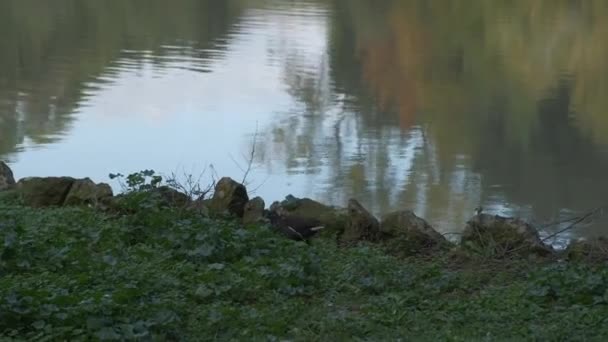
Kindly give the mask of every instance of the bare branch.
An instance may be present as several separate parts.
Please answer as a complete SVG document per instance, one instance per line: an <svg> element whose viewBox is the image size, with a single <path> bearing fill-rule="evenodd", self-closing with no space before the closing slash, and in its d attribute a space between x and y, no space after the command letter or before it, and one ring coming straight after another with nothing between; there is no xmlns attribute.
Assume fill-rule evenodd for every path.
<svg viewBox="0 0 608 342"><path fill-rule="evenodd" d="M245 184L247 177L249 174L252 168L254 160L256 148L258 133L258 124L256 121L256 127L255 132L253 138L252 147L251 149L247 167L245 173L241 182L241 184Z"/></svg>
<svg viewBox="0 0 608 342"><path fill-rule="evenodd" d="M599 207L583 215L576 218L570 219L563 222L568 222L573 221L572 223L565 228L555 233L548 236L541 240L543 242L555 237L558 235L563 233L573 228L580 223L581 223L595 215L599 213L603 210L603 207Z"/></svg>
<svg viewBox="0 0 608 342"><path fill-rule="evenodd" d="M229 154L229 157L237 167L238 168L243 172L245 173L246 171L236 160L232 155L233 154Z"/></svg>

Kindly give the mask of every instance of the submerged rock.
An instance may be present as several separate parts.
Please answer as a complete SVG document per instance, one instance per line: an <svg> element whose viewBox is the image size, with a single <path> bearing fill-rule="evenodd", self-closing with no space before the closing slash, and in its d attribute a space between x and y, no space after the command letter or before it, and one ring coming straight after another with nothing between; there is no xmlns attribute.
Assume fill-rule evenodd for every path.
<svg viewBox="0 0 608 342"><path fill-rule="evenodd" d="M461 244L465 247L472 248L492 253L496 256L506 256L513 253L522 254L530 254L547 255L552 253L553 249L543 243L537 230L528 223L520 219L484 214L479 214L468 221L462 236Z"/></svg>
<svg viewBox="0 0 608 342"><path fill-rule="evenodd" d="M255 197L247 202L244 208L243 224L247 225L252 224L264 222L264 214L265 204L264 200L260 197Z"/></svg>
<svg viewBox="0 0 608 342"><path fill-rule="evenodd" d="M14 188L15 184L16 184L15 181L12 170L10 168L4 161L0 161L0 191L10 190L10 189Z"/></svg>
<svg viewBox="0 0 608 342"><path fill-rule="evenodd" d="M214 194L210 203L210 211L221 214L226 213L242 218L244 214L244 208L249 199L246 188L243 184L239 183L228 177L224 177L216 184Z"/></svg>
<svg viewBox="0 0 608 342"><path fill-rule="evenodd" d="M380 227L380 231L388 247L393 251L400 254L410 255L423 251L440 247L448 247L451 245L444 236L439 233L427 222L423 219L417 216L412 211L406 210L386 214L382 219Z"/></svg>
<svg viewBox="0 0 608 342"><path fill-rule="evenodd" d="M346 223L343 230L338 237L338 242L343 245L348 245L363 241L369 241L374 242L379 241L381 237L380 226L379 221L357 201L354 198L348 201L348 215Z"/></svg>

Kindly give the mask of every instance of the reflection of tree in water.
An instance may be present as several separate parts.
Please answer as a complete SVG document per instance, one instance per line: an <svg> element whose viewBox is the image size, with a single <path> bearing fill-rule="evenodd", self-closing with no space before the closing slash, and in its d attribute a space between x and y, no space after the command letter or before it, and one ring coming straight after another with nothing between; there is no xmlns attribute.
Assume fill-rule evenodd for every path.
<svg viewBox="0 0 608 342"><path fill-rule="evenodd" d="M606 204L605 195L608 191L608 160L600 147L595 144L589 135L584 135L576 125L571 111L572 87L571 82L565 82L556 87L550 97L540 101L538 106L539 122L532 135L532 139L526 149L505 143L505 130L500 121L487 122L482 140L486 144L480 144L476 154L474 169L483 174L485 184L506 184L502 191L509 200L515 203L527 203L533 206L535 215L545 219L557 217L564 208L577 211L587 211Z"/></svg>
<svg viewBox="0 0 608 342"><path fill-rule="evenodd" d="M281 131L289 158L322 160L328 170L322 181L328 185L324 196L336 203L343 203L343 197L354 196L365 199L376 209L425 203L419 210L440 217L459 215L464 219L481 200L532 205L537 215L548 216L560 208L586 209L597 206L605 187L602 176L608 168L606 157L598 152L597 142L606 141L605 109L608 105L603 94L608 87L606 80L608 44L605 39L606 21L599 20L608 10L605 1L572 2L563 0L467 2L455 1L387 1L378 6L373 0L334 1L328 47L332 91L342 96L343 100L334 102L320 118L303 112L288 125L279 124L274 130ZM288 142L297 140L300 151L316 148L326 154L301 154ZM315 93L314 81L299 85L301 92ZM315 125L304 134L296 134L296 129L314 120ZM352 129L332 134L330 127L338 124ZM425 132L426 144L419 144L418 132ZM413 147L413 157L406 158L404 151ZM313 102L304 96L302 100L314 109ZM298 69L288 68L291 78ZM333 112L342 112L342 122ZM555 92L556 84L566 84Z"/></svg>
<svg viewBox="0 0 608 342"><path fill-rule="evenodd" d="M129 69L148 62L161 69L176 56L187 56L202 63L209 58L207 50L211 47L216 51L226 47L225 41L218 44L218 39L226 36L241 11L242 3L238 1L199 0L173 0L169 6L165 0L99 1L93 0L60 0L51 2L31 0L8 0L0 2L0 97L0 156L9 153L26 138L38 144L54 141L68 130L74 112L82 101L93 91L128 63ZM204 69L204 65L195 67Z"/></svg>

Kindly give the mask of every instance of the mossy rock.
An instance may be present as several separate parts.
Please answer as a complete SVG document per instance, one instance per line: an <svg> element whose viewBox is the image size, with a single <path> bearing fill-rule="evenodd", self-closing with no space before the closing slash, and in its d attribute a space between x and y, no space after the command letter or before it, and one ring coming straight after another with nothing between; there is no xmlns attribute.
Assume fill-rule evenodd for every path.
<svg viewBox="0 0 608 342"><path fill-rule="evenodd" d="M518 255L523 256L532 254L542 256L547 256L553 253L552 247L545 245L541 239L537 230L528 223L522 220L516 218L504 217L496 215L480 214L468 221L466 226L462 235L461 246L466 249L478 252L493 257L506 257L512 255Z"/></svg>
<svg viewBox="0 0 608 342"><path fill-rule="evenodd" d="M326 205L308 198L297 198L289 194L282 202L275 202L270 206L269 210L275 212L284 217L294 216L306 219L315 219L320 221L326 227L317 235L320 237L335 237L337 233L343 231L348 219L348 213L346 209Z"/></svg>
<svg viewBox="0 0 608 342"><path fill-rule="evenodd" d="M182 208L187 206L191 203L191 198L187 195L179 191L168 186L161 186L151 191L155 196L156 194L159 198L161 206L167 207L178 208Z"/></svg>
<svg viewBox="0 0 608 342"><path fill-rule="evenodd" d="M60 206L64 204L66 198L76 179L69 177L47 177L43 178L39 177L22 178L17 184L17 189L19 194L25 205L35 207Z"/></svg>
<svg viewBox="0 0 608 342"><path fill-rule="evenodd" d="M265 223L264 214L265 204L264 200L260 197L255 197L247 202L244 209L243 222L244 225L250 225L258 223Z"/></svg>
<svg viewBox="0 0 608 342"><path fill-rule="evenodd" d="M75 205L96 205L104 203L108 203L113 196L112 188L107 184L103 183L97 184L90 179L86 178L74 181L62 205L74 206Z"/></svg>
<svg viewBox="0 0 608 342"><path fill-rule="evenodd" d="M5 162L1 161L0 162L0 192L12 189L15 187L15 181L12 170L10 168Z"/></svg>
<svg viewBox="0 0 608 342"><path fill-rule="evenodd" d="M574 261L601 262L608 261L608 238L604 237L598 237L600 238L589 240L578 240L570 243L565 252L566 255L569 260Z"/></svg>
<svg viewBox="0 0 608 342"><path fill-rule="evenodd" d="M380 228L385 246L393 253L399 255L408 256L424 252L442 249L449 249L454 246L444 236L439 233L427 222L423 219L417 216L412 211L404 210L387 214L382 219Z"/></svg>
<svg viewBox="0 0 608 342"><path fill-rule="evenodd" d="M224 177L219 180L215 187L213 196L210 202L209 209L215 214L227 214L242 218L244 214L245 205L249 200L246 187L243 184L239 183L228 177Z"/></svg>
<svg viewBox="0 0 608 342"><path fill-rule="evenodd" d="M345 227L339 234L338 239L338 244L345 246L353 245L363 241L372 242L380 241L382 235L380 231L380 223L374 216L355 199L350 199L348 205L348 214Z"/></svg>

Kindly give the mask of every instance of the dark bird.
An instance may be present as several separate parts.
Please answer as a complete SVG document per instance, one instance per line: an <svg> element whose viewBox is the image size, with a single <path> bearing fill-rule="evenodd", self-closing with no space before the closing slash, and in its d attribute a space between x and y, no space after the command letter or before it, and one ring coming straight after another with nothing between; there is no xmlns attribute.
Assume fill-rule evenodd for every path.
<svg viewBox="0 0 608 342"><path fill-rule="evenodd" d="M315 219L301 217L293 215L287 216L283 216L273 211L274 212L268 212L266 216L269 220L271 226L282 233L287 237L293 240L309 242L307 241L319 231L325 228L319 220Z"/></svg>

